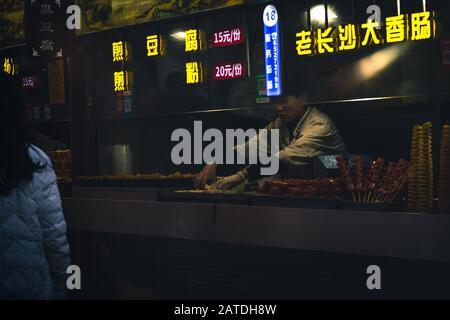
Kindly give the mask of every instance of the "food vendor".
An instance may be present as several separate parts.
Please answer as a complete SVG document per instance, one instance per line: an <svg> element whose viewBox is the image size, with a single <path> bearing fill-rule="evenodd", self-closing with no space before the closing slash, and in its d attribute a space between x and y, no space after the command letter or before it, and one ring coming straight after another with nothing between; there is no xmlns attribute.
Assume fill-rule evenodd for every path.
<svg viewBox="0 0 450 320"><path fill-rule="evenodd" d="M308 159L323 155L336 155L347 154L347 149L340 134L329 117L315 107L307 105L307 99L308 95L304 91L298 92L288 92L283 96L277 97L275 103L278 116L275 120L269 123L266 129L279 129L279 146L280 176L284 178L297 178L306 177L307 168L309 164ZM248 180L252 181L262 178L259 174L259 166L255 165L251 165L230 176L221 179L217 181L217 164L212 163L205 166L203 170L195 176L194 180L197 186L201 188L214 184L212 188L219 189L230 189Z"/></svg>

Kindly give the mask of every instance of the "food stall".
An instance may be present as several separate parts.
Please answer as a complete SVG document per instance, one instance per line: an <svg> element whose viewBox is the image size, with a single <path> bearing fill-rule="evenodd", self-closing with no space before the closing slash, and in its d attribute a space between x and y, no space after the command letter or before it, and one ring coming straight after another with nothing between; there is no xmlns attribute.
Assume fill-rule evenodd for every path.
<svg viewBox="0 0 450 320"><path fill-rule="evenodd" d="M326 1L307 0L303 1L237 1L238 5L208 6L186 9L184 16L175 16L170 8L149 9L139 0L134 9L120 8L119 4L108 9L86 7L82 28L73 39L68 63L70 104L76 142L72 144L73 169L72 196L62 199L69 228L74 260L88 272L86 297L115 297L196 298L200 297L263 298L310 298L321 297L362 298L449 297L450 225L448 206L448 135L450 70L445 39L449 37L449 4L438 0L418 1ZM249 183L236 191L196 190L191 178L202 169L202 163L177 165L171 160L172 133L180 127L192 132L195 121L202 121L203 129L262 128L276 116L273 97L289 86L302 86L308 89L308 105L317 107L331 118L341 133L349 151L349 156L328 155L309 160L313 176L307 179L275 180L261 184ZM369 292L365 286L366 268L371 265L382 265L386 272L387 288L380 293ZM379 10L380 25L368 19L367 8L375 3ZM229 166L218 174L226 176L238 167ZM279 72L276 77L269 76L269 69ZM267 50L278 57L268 60ZM55 158L64 163L64 156L55 154ZM121 17L121 10L130 13Z"/></svg>
<svg viewBox="0 0 450 320"><path fill-rule="evenodd" d="M205 128L259 128L275 117L273 102L267 91L267 65L264 40L264 11L267 3L245 2L239 5L163 20L157 15L134 25L112 13L105 21L94 15L88 15L73 44L78 53L73 65L74 73L80 72L86 85L80 95L88 105L84 107L93 127L82 141L92 147L80 150L91 160L90 165L77 172L75 185L97 187L167 187L188 189L192 176L202 168L199 164L177 165L170 159L172 147L171 135L176 128L191 129L194 121L200 120ZM312 159L316 181L288 181L291 189L307 183L313 191L306 198L343 198L360 203L387 203L406 199L410 163L401 166L400 159L410 160L416 149L414 145L426 145L425 154L416 158L430 157L431 174L428 178L433 186L438 182L440 154L439 143L448 112L446 108L448 77L445 46L446 30L445 3L419 1L403 4L392 1L380 1L378 7L382 11L380 27L366 25L368 3L361 1L346 4L330 2L325 4L307 1L294 4L276 3L280 53L279 57L280 87L295 86L305 87L309 96L309 105L317 106L329 115L342 134L351 155L349 164L358 163L359 170L343 168L335 158ZM324 178L339 178L328 182L335 185L335 194L320 189ZM428 135L419 142L412 132L423 124ZM267 185L262 194L287 193ZM109 24L115 19L120 28L111 29ZM374 192L391 193L376 197L368 196ZM394 176L397 163L403 176ZM318 40L319 33L322 41L323 32L330 34L323 42ZM400 179L402 185L388 185ZM261 193L262 188L252 188L254 192Z"/></svg>

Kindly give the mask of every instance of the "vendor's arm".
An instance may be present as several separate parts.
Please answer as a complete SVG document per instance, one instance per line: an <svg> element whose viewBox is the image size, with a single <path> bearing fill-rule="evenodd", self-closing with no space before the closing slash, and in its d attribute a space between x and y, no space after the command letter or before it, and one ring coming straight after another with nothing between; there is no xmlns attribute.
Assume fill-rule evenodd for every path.
<svg viewBox="0 0 450 320"><path fill-rule="evenodd" d="M216 182L217 178L217 171L218 165L215 163L211 163L206 165L202 171L194 177L194 182L197 188L204 188L206 184L207 185L210 185Z"/></svg>
<svg viewBox="0 0 450 320"><path fill-rule="evenodd" d="M304 130L297 139L293 140L290 144L280 151L278 155L280 163L280 168L282 167L289 172L294 172L301 173L309 163L308 160L314 157L327 154L341 154L346 152L345 146L341 140L339 135L335 128L327 122L315 122ZM255 180L261 178L260 173L260 165L252 165L247 167L248 177L249 180Z"/></svg>

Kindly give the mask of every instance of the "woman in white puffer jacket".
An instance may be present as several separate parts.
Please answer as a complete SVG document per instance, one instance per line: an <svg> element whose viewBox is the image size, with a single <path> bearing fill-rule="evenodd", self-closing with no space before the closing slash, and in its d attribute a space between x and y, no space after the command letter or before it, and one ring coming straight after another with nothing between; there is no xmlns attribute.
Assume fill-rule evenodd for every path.
<svg viewBox="0 0 450 320"><path fill-rule="evenodd" d="M70 264L69 247L66 236L66 223L63 215L56 177L51 162L44 152L26 142L24 119L25 112L18 87L14 80L2 75L0 79L0 87L2 91L0 95L0 299L63 299L66 295L66 274L67 268Z"/></svg>

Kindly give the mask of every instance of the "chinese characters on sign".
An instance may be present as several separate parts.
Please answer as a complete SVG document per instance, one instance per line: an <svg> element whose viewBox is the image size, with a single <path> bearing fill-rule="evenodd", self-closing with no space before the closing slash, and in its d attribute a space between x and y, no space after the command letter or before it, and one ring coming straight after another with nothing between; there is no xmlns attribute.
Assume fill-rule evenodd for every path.
<svg viewBox="0 0 450 320"><path fill-rule="evenodd" d="M127 41L117 41L112 43L112 59L114 63L121 63L121 70L114 73L114 92L120 92L125 91L130 89L130 73L124 70L124 63L122 62L129 60L129 47Z"/></svg>
<svg viewBox="0 0 450 320"><path fill-rule="evenodd" d="M66 12L66 8L69 1L65 0L25 0L26 30L27 42L31 55L35 57L58 58L63 57L67 41Z"/></svg>
<svg viewBox="0 0 450 320"><path fill-rule="evenodd" d="M436 21L434 12L426 12L413 13L409 15L403 14L397 16L387 17L385 23L380 26L380 22L374 22L370 20L358 26L351 24L344 25L337 28L319 28L313 32L307 30L301 31L296 34L296 42L297 54L300 56L318 54L332 53L342 51L354 50L362 47L387 43L396 43L403 42L407 40L415 41L433 39L436 33ZM384 35L380 30L384 25Z"/></svg>
<svg viewBox="0 0 450 320"><path fill-rule="evenodd" d="M33 89L37 87L38 85L38 79L34 76L26 76L22 78L22 88L25 89Z"/></svg>
<svg viewBox="0 0 450 320"><path fill-rule="evenodd" d="M114 91L117 92L125 91L129 89L128 87L129 83L128 82L129 80L128 76L128 72L124 71L119 71L121 72L115 72L114 75Z"/></svg>
<svg viewBox="0 0 450 320"><path fill-rule="evenodd" d="M192 52L201 51L203 48L203 38L201 30L193 29L185 31L185 51L188 52Z"/></svg>
<svg viewBox="0 0 450 320"><path fill-rule="evenodd" d="M161 56L165 55L165 41L163 36L155 35L149 35L151 36L147 36L147 56L150 57L157 56Z"/></svg>
<svg viewBox="0 0 450 320"><path fill-rule="evenodd" d="M127 43L123 41L118 41L120 42L116 42L112 43L112 50L113 62L117 62L124 61L128 60L128 47Z"/></svg>
<svg viewBox="0 0 450 320"><path fill-rule="evenodd" d="M232 63L216 65L213 69L213 79L216 80L224 80L231 79L242 78L247 76L247 69L246 62L234 62L236 63Z"/></svg>
<svg viewBox="0 0 450 320"><path fill-rule="evenodd" d="M213 47L222 47L240 44L245 42L245 31L241 28L237 27L218 32L212 34L211 41ZM216 80L239 78L247 76L247 63L239 62L240 63L218 65L217 73L213 73L213 78ZM205 38L203 31L198 29L191 29L183 32L185 47L185 52L194 53L201 51L205 48L204 42ZM191 61L196 60L195 56L190 56L189 60L186 64L186 84L199 84L204 82L203 66L201 61ZM162 56L166 54L166 47L164 35L153 34L155 35L148 35L146 39L147 57ZM124 42L113 43L113 60L114 62L127 60L127 44ZM117 75L118 79L123 75ZM122 86L117 87L122 89Z"/></svg>
<svg viewBox="0 0 450 320"><path fill-rule="evenodd" d="M13 76L17 74L18 74L17 67L15 64L14 59L12 58L6 57L8 58L4 58L3 65L3 72L9 75Z"/></svg>
<svg viewBox="0 0 450 320"><path fill-rule="evenodd" d="M211 41L212 45L212 47L219 47L230 46L240 44L245 42L245 34L241 28L234 28L232 29L213 33Z"/></svg>
<svg viewBox="0 0 450 320"><path fill-rule="evenodd" d="M281 76L280 51L279 28L278 13L274 5L269 5L265 7L263 19L264 21L264 32L265 54L266 81L267 91L267 96L278 96L282 94L281 85Z"/></svg>
<svg viewBox="0 0 450 320"><path fill-rule="evenodd" d="M202 75L203 70L201 62L187 62L186 65L186 83L189 84L198 84L203 82L203 73Z"/></svg>
<svg viewBox="0 0 450 320"><path fill-rule="evenodd" d="M185 52L196 52L200 51L204 49L203 38L203 31L197 29L193 29L185 31ZM186 84L192 85L193 84L199 84L204 82L203 69L202 62L198 61L190 61L186 63Z"/></svg>
<svg viewBox="0 0 450 320"><path fill-rule="evenodd" d="M116 69L113 75L113 79L115 96L115 105L116 111L119 116L124 113L128 114L132 112L132 71L127 71L125 61L131 60L130 48L127 41L120 40L112 43L112 58L113 62L120 66L119 70ZM152 35L147 38L147 50L153 50L152 43L149 44L149 38L152 39ZM160 50L157 47L156 50ZM157 42L158 46L159 42Z"/></svg>
<svg viewBox="0 0 450 320"><path fill-rule="evenodd" d="M340 44L338 48L339 51L353 50L358 48L359 47L359 43L357 41L356 26L353 24L349 24L344 26L339 26L338 30L339 34L339 38ZM307 50L309 51L305 54L312 54L312 50Z"/></svg>
<svg viewBox="0 0 450 320"><path fill-rule="evenodd" d="M415 13L411 15L411 40L415 41L420 40L425 40L433 38L435 35L436 27L436 23L435 16L434 12L422 12L420 13Z"/></svg>

